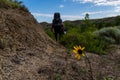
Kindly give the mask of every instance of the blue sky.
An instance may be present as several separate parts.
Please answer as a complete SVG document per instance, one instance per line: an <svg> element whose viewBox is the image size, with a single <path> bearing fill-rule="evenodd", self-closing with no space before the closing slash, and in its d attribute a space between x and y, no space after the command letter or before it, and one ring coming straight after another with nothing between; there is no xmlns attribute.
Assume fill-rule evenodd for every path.
<svg viewBox="0 0 120 80"><path fill-rule="evenodd" d="M47 22L51 23L53 18L54 13L56 12L60 12L62 20L64 21L67 20L79 20L84 19L85 14L87 13L89 14L91 19L107 17L115 16L120 15L120 0L20 0L18 1L23 1L23 4L28 8L32 15L36 18L38 22Z"/></svg>

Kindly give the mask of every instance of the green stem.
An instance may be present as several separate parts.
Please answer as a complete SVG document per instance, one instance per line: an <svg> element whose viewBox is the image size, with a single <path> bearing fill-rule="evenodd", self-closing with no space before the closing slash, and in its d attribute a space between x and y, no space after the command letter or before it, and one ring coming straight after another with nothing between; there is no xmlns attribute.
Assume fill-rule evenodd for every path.
<svg viewBox="0 0 120 80"><path fill-rule="evenodd" d="M90 74L91 80L94 80L92 70L92 66L90 61L86 54L85 53L86 59L88 62L90 70Z"/></svg>

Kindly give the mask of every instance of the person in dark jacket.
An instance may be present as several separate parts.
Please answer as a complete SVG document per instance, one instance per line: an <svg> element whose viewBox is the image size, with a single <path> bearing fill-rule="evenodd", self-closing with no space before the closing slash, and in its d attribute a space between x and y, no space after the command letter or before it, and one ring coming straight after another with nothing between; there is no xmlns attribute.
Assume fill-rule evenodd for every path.
<svg viewBox="0 0 120 80"><path fill-rule="evenodd" d="M54 33L56 41L58 41L58 38L60 41L61 36L64 32L62 20L60 16L60 13L54 13L54 18L52 22L52 29L54 29Z"/></svg>

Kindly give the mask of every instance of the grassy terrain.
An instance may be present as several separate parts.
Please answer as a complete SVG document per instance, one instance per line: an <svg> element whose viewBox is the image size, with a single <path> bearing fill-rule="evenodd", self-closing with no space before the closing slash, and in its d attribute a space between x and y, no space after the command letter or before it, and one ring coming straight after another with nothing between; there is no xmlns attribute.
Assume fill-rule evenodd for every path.
<svg viewBox="0 0 120 80"><path fill-rule="evenodd" d="M79 45L84 46L86 47L86 51L93 52L97 54L105 54L109 52L106 50L110 50L108 48L113 44L120 44L120 27L119 27L117 22L119 21L116 22L117 26L114 26L112 23L111 25L109 24L110 27L106 26L108 27L100 26L99 22L98 25L95 23L91 21L90 22L89 15L86 15L84 20L83 21L82 25L74 25L67 22L64 23L64 25L67 30L67 34L63 35L62 40L61 38L60 43L66 47L68 49L72 49L73 47L74 46ZM54 39L54 34L48 29L45 30L48 35L52 38ZM101 25L106 25L109 23L104 24L104 23ZM118 17L117 18L118 20Z"/></svg>

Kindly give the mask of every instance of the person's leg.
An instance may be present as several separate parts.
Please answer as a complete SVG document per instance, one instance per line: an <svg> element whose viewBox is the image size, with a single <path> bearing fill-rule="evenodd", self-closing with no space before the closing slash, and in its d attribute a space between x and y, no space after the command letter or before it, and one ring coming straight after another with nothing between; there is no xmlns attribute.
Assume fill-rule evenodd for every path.
<svg viewBox="0 0 120 80"><path fill-rule="evenodd" d="M54 34L56 42L58 40L57 37L58 39L57 34L58 36L57 32L57 28L54 28Z"/></svg>
<svg viewBox="0 0 120 80"><path fill-rule="evenodd" d="M54 33L55 37L55 38L57 42L57 32Z"/></svg>
<svg viewBox="0 0 120 80"><path fill-rule="evenodd" d="M60 40L62 35L61 31L59 31L58 35L59 33L59 40Z"/></svg>

